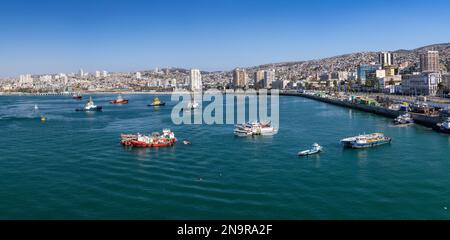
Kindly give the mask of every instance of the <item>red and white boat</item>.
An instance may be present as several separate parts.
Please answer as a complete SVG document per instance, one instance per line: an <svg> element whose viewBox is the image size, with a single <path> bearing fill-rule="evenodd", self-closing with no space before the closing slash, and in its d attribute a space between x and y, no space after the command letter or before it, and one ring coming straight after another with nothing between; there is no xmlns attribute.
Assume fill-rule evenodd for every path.
<svg viewBox="0 0 450 240"><path fill-rule="evenodd" d="M72 98L77 100L81 100L82 98L83 97L79 94L76 94L72 95Z"/></svg>
<svg viewBox="0 0 450 240"><path fill-rule="evenodd" d="M128 100L124 99L123 99L121 95L119 95L116 100L113 100L109 102L112 104L128 104Z"/></svg>
<svg viewBox="0 0 450 240"><path fill-rule="evenodd" d="M175 137L174 133L169 129L163 129L162 134L158 133L154 133L150 135L143 135L138 133L137 135L131 134L121 134L121 144L127 146L146 148L149 147L168 147L172 146L176 143L177 139Z"/></svg>

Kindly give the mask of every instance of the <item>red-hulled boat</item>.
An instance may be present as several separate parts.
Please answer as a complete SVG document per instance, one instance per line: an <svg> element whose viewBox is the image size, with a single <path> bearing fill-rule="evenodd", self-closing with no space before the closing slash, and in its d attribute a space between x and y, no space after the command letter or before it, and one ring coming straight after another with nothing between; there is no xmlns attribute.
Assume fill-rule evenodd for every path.
<svg viewBox="0 0 450 240"><path fill-rule="evenodd" d="M72 97L72 99L81 100L82 98L82 96L78 94L74 94Z"/></svg>
<svg viewBox="0 0 450 240"><path fill-rule="evenodd" d="M116 100L113 100L109 102L112 104L128 104L129 101L125 99L123 99L121 95L119 95Z"/></svg>
<svg viewBox="0 0 450 240"><path fill-rule="evenodd" d="M168 147L173 146L176 142L177 141L174 134L171 130L167 129L164 129L162 134L158 133L154 133L151 135L143 135L139 134L135 135L131 134L122 134L121 137L121 144L125 146L129 146L142 148L153 147Z"/></svg>

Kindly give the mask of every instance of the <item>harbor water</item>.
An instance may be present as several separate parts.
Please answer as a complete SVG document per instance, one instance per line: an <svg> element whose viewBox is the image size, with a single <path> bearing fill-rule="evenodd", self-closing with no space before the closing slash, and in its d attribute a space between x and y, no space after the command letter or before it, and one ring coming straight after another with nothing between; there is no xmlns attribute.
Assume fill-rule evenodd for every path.
<svg viewBox="0 0 450 240"><path fill-rule="evenodd" d="M233 125L173 125L170 115L174 102L170 102L170 96L157 96L168 105L159 108L149 107L154 95L135 95L123 96L131 102L125 106L108 104L116 95L93 95L95 103L103 106L103 112L75 112L86 100L78 101L66 96L42 96L36 97L0 96L0 219L450 219L450 137L422 126L395 127L392 123L392 119L299 97L280 96L280 128L277 135L241 138L233 136ZM132 149L121 146L118 139L121 133L149 133L162 130L169 127L179 140L188 139L193 143L185 146L180 141L174 147L155 149ZM343 149L339 142L341 138L380 131L393 139L391 144L363 150ZM315 141L323 147L322 154L301 158L296 153L310 148ZM45 115L46 121L41 123L41 115Z"/></svg>

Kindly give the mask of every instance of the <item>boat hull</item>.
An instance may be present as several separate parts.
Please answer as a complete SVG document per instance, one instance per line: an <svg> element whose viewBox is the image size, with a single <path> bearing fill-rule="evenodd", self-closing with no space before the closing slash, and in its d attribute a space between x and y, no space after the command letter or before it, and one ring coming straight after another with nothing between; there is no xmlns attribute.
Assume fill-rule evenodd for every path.
<svg viewBox="0 0 450 240"><path fill-rule="evenodd" d="M298 156L307 156L319 154L321 151L316 151L306 150L308 151L303 151L298 153Z"/></svg>
<svg viewBox="0 0 450 240"><path fill-rule="evenodd" d="M162 103L158 104L148 104L147 106L151 107L160 106L164 106L167 104L165 103Z"/></svg>
<svg viewBox="0 0 450 240"><path fill-rule="evenodd" d="M80 109L76 109L77 112L89 112L102 111L102 107L100 106L95 107L97 108L86 109L82 108Z"/></svg>
<svg viewBox="0 0 450 240"><path fill-rule="evenodd" d="M129 101L127 100L113 100L109 102L112 104L128 104Z"/></svg>
<svg viewBox="0 0 450 240"><path fill-rule="evenodd" d="M349 147L354 149L358 149L369 148L383 145L391 143L391 139L384 139L386 140L375 141L377 142L365 143L357 143L355 142L351 143Z"/></svg>

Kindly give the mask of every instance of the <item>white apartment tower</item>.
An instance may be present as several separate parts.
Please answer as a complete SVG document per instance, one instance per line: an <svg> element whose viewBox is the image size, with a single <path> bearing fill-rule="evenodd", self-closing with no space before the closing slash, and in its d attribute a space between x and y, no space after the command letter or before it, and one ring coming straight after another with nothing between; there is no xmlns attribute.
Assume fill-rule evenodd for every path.
<svg viewBox="0 0 450 240"><path fill-rule="evenodd" d="M380 53L379 54L379 63L383 66L381 67L392 66L394 63L394 55L390 52L382 52Z"/></svg>
<svg viewBox="0 0 450 240"><path fill-rule="evenodd" d="M190 72L190 90L193 91L201 91L202 89L202 80L201 73L199 69L191 69Z"/></svg>

